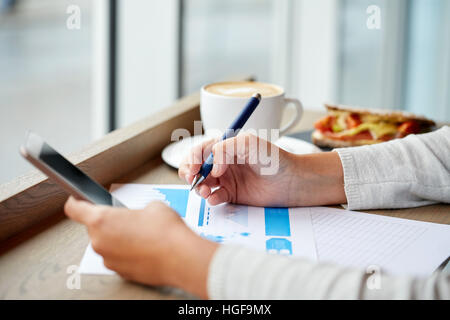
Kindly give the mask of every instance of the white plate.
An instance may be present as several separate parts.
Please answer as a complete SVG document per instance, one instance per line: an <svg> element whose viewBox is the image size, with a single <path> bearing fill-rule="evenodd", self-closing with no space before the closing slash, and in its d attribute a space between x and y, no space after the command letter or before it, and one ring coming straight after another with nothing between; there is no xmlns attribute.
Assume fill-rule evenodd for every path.
<svg viewBox="0 0 450 320"><path fill-rule="evenodd" d="M170 144L163 149L162 154L162 159L169 165L177 169L178 169L180 164L193 147L213 138L203 135L191 136ZM317 153L322 151L317 146L305 141L291 137L283 136L277 140L275 144L279 147L289 152L296 154L304 154Z"/></svg>
<svg viewBox="0 0 450 320"><path fill-rule="evenodd" d="M307 142L306 141L294 138L293 137L283 136L276 141L275 144L280 148L291 153L298 154L305 154L318 153L323 151L318 147L311 143Z"/></svg>

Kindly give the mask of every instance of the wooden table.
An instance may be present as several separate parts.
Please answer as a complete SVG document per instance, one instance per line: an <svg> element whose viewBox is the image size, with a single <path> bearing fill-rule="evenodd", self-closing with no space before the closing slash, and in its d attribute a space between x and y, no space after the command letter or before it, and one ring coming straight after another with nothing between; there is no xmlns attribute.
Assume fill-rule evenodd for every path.
<svg viewBox="0 0 450 320"><path fill-rule="evenodd" d="M66 282L70 274L67 273L67 268L72 265L79 265L83 254L89 241L86 228L66 218L62 212L47 219L40 224L6 241L0 248L0 299L155 299L184 298L189 297L183 293L165 289L157 289L124 281L118 276L105 276L81 275L81 289L67 289ZM139 169L129 175L118 180L119 183L158 183L181 184L176 171L165 164L158 158L147 163Z"/></svg>
<svg viewBox="0 0 450 320"><path fill-rule="evenodd" d="M71 275L66 271L70 266L79 264L89 241L85 227L65 218L61 210L58 212L0 243L0 299L159 299L190 298L186 294L180 291L150 287L128 282L117 276L105 276L81 275L81 289L68 289L66 283ZM114 182L125 183L179 184L183 182L178 178L176 171L162 162L161 158L157 156L147 161L142 165L121 177ZM439 223L450 224L450 205L435 205L414 209L367 211L365 212L395 217ZM314 120L320 117L323 113L307 112L300 124L295 130L303 130L310 129Z"/></svg>

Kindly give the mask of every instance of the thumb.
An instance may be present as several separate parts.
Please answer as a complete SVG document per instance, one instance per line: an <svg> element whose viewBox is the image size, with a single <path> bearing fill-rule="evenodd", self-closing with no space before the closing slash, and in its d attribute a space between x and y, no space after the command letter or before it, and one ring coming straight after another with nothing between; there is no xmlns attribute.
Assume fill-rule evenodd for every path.
<svg viewBox="0 0 450 320"><path fill-rule="evenodd" d="M98 214L100 216L99 207L92 204L86 201L81 200L77 200L73 197L71 195L65 204L64 209L67 216L73 220L83 224L88 225L92 221L97 218Z"/></svg>

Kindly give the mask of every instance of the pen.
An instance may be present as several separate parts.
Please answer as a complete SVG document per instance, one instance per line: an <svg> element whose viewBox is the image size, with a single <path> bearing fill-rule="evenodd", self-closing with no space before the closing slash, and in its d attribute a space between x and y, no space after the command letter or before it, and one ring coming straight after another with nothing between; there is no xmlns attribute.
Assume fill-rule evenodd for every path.
<svg viewBox="0 0 450 320"><path fill-rule="evenodd" d="M250 99L242 111L235 120L229 128L227 129L222 138L222 141L227 139L236 136L240 130L245 124L261 101L261 96L259 93L255 93ZM191 187L191 191L197 186L204 181L211 171L213 167L213 153L211 153L205 162L203 163L199 172L195 177L192 183Z"/></svg>

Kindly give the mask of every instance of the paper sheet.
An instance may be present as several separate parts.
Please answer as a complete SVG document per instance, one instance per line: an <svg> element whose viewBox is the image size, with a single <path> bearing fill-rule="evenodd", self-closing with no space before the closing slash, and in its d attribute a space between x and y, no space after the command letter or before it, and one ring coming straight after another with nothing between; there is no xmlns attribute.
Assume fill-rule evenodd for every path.
<svg viewBox="0 0 450 320"><path fill-rule="evenodd" d="M189 187L181 185L170 185L116 184L111 186L111 193L120 201L130 209L143 209L150 201L157 200L165 202L177 211L191 229L205 238L221 243L234 243L275 254L304 257L316 261L316 250L309 212L298 208L266 208L225 204L212 207L194 192L189 192ZM88 274L110 274L113 272L104 267L102 257L95 253L89 244L83 258L78 272Z"/></svg>
<svg viewBox="0 0 450 320"><path fill-rule="evenodd" d="M314 232L318 260L336 263L341 265L365 268L376 267L391 274L421 276L428 276L440 266L450 255L450 226L446 225L409 220L370 214L317 207L318 208L309 208Z"/></svg>
<svg viewBox="0 0 450 320"><path fill-rule="evenodd" d="M190 228L205 238L222 243L235 243L276 254L305 257L314 261L332 262L340 265L362 268L375 267L392 274L415 275L430 275L450 254L450 226L381 216L322 207L302 208L264 208L226 204L213 207L193 192L189 192L188 186L172 185L151 185L127 184L112 186L111 190L114 196L131 209L141 209L153 200L164 201L178 212ZM101 256L97 255L89 245L84 255L79 269L80 273L97 274L112 274L113 272L104 267Z"/></svg>

